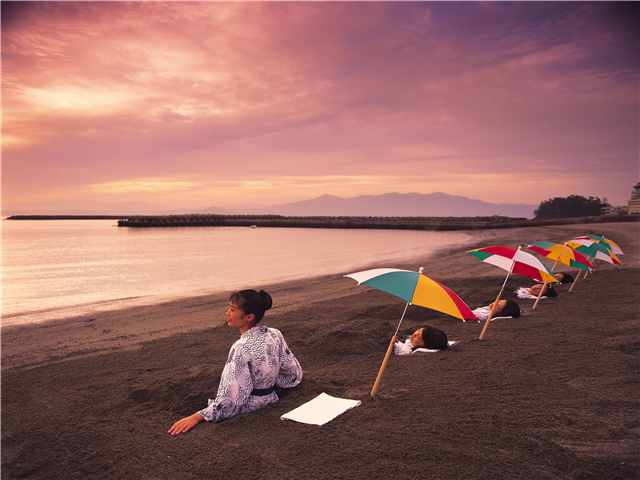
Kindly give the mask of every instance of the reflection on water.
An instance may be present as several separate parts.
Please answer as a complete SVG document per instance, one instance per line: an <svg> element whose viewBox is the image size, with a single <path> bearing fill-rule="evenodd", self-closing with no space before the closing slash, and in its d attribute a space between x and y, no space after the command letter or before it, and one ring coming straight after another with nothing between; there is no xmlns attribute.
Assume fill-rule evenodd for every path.
<svg viewBox="0 0 640 480"><path fill-rule="evenodd" d="M113 220L27 221L3 220L2 225L2 325L30 322L35 312L47 311L52 312L74 306L134 297L200 294L243 287L257 287L270 282L321 275L350 273L370 263L422 257L435 249L469 240L468 234L454 232L281 228L213 227L132 229L114 226Z"/></svg>

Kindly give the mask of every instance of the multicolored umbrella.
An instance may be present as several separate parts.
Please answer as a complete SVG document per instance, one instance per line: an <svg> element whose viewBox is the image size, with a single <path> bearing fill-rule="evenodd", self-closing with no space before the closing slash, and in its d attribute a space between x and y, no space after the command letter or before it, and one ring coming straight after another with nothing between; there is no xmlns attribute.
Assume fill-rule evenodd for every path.
<svg viewBox="0 0 640 480"><path fill-rule="evenodd" d="M540 242L533 242L526 245L527 248L547 258L555 260L566 265L588 271L593 271L593 268L586 258L579 252L566 245L551 242L544 241ZM550 269L553 271L555 266Z"/></svg>
<svg viewBox="0 0 640 480"><path fill-rule="evenodd" d="M564 243L578 252L588 255L589 258L593 258L613 264L622 264L621 262L614 253L602 244L594 240L585 238L575 238Z"/></svg>
<svg viewBox="0 0 640 480"><path fill-rule="evenodd" d="M370 396L375 394L392 351L401 324L409 304L418 305L438 311L463 320L474 320L479 321L467 305L450 289L423 274L423 267L417 272L405 270L385 268L380 268L353 273L345 276L356 280L359 284L371 287L389 293L405 300L407 303L395 333L391 341Z"/></svg>
<svg viewBox="0 0 640 480"><path fill-rule="evenodd" d="M552 271L537 258L530 254L522 251L520 246L516 249L510 247L500 246L493 246L484 248L472 250L465 252L472 254L482 261L502 268L508 272L504 282L479 338L483 339L491 319L499 301L508 279L511 273L522 275L543 282L558 282Z"/></svg>
<svg viewBox="0 0 640 480"><path fill-rule="evenodd" d="M580 269L588 272L593 270L592 266L582 254L565 245L544 241L542 242L534 242L526 245L527 248L546 257L557 261L551 269L554 270L558 262L564 263L566 265ZM531 309L535 309L542 295L547 282L546 281ZM571 289L574 288L572 284Z"/></svg>
<svg viewBox="0 0 640 480"><path fill-rule="evenodd" d="M469 308L453 291L422 273L422 269L418 272L397 269L379 268L350 274L344 276L354 279L360 284L384 291L400 298L411 304L426 307L455 317L464 320L472 319L478 321L474 314Z"/></svg>
<svg viewBox="0 0 640 480"><path fill-rule="evenodd" d="M598 259L613 264L622 264L614 253L603 244L597 241L587 237L578 237L564 243L573 249L587 255L590 262L591 258ZM571 291L577 282L581 273L580 271L569 291ZM584 278L586 278L588 272L584 272Z"/></svg>
<svg viewBox="0 0 640 480"><path fill-rule="evenodd" d="M624 253L621 249L616 243L611 240L604 237L593 235L582 237L576 237L582 239L590 239L595 240L602 244L607 248L617 255L624 255Z"/></svg>
<svg viewBox="0 0 640 480"><path fill-rule="evenodd" d="M503 246L494 246L473 250L465 252L475 256L482 261L499 267L511 273L521 275L543 282L558 282L553 273L550 269L534 256L521 250L521 246L517 249Z"/></svg>

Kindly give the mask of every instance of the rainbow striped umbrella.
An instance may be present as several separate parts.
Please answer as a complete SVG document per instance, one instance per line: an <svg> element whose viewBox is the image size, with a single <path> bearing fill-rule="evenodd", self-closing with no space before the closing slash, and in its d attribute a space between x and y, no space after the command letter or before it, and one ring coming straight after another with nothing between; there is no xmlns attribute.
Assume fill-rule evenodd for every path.
<svg viewBox="0 0 640 480"><path fill-rule="evenodd" d="M511 273L525 276L543 282L558 282L552 271L538 259L532 255L522 251L520 246L516 249L504 246L493 246L472 250L465 252L473 255L482 261L500 267L508 272L501 289L496 299L479 338L481 341L485 335L507 281Z"/></svg>
<svg viewBox="0 0 640 480"><path fill-rule="evenodd" d="M406 301L407 303L395 333L392 338L370 396L375 395L393 348L401 324L409 304L417 305L432 309L455 317L464 320L474 320L479 321L467 305L450 289L423 274L423 267L417 272L405 270L385 268L378 268L349 274L344 276L356 280L359 284L371 287L394 295Z"/></svg>
<svg viewBox="0 0 640 480"><path fill-rule="evenodd" d="M566 245L551 242L544 241L540 242L534 242L526 245L527 248L548 258L555 260L566 265L588 271L593 271L593 268L586 258L579 252Z"/></svg>

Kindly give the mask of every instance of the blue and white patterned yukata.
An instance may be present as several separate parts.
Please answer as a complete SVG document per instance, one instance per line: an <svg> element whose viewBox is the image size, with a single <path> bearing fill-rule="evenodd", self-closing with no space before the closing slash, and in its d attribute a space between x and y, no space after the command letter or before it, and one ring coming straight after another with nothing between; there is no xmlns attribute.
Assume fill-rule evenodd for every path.
<svg viewBox="0 0 640 480"><path fill-rule="evenodd" d="M198 412L206 421L219 422L237 415L256 410L270 403L279 401L277 394L273 391L273 387L290 388L299 384L302 379L302 370L300 364L291 352L279 330L259 325L248 330L232 345L227 361L223 370L216 398L209 401L208 407Z"/></svg>

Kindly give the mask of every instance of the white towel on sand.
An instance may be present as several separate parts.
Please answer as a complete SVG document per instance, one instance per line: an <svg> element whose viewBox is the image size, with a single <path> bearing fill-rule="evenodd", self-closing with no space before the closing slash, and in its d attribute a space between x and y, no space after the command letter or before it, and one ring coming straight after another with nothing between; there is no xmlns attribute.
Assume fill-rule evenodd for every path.
<svg viewBox="0 0 640 480"><path fill-rule="evenodd" d="M433 353L438 352L444 350L442 349L432 349L422 348L418 348L414 350L413 349L412 354L420 352L425 353ZM448 345L449 347L453 346L456 342L452 341L448 341Z"/></svg>
<svg viewBox="0 0 640 480"><path fill-rule="evenodd" d="M316 425L324 425L346 411L360 405L362 401L356 400L344 399L333 397L324 392L310 401L281 416L281 420L293 420L298 422Z"/></svg>

